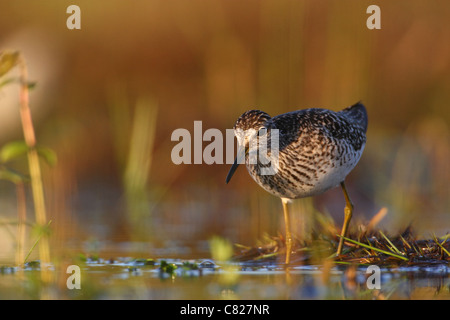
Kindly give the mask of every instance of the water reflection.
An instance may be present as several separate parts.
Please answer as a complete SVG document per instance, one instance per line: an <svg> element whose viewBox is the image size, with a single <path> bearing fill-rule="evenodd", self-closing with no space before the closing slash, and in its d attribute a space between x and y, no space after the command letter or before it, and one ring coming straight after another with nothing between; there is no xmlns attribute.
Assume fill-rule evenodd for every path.
<svg viewBox="0 0 450 320"><path fill-rule="evenodd" d="M297 266L286 270L277 264L258 265L252 266L233 263L234 267L225 269L219 264L209 259L188 260L172 259L142 259L120 258L106 260L96 257L89 257L82 261L81 290L68 290L63 284L54 289L56 299L274 299L450 299L450 268L446 265L422 267L408 267L389 269L381 269L381 289L368 289L366 268L344 267L340 266L326 269L322 266ZM16 298L28 299L34 298L26 288L36 281L32 279L39 268L39 264L33 263L22 270L18 268L2 268L0 276L0 299ZM52 268L62 284L67 276L59 267ZM15 293L14 298L8 295L12 288Z"/></svg>

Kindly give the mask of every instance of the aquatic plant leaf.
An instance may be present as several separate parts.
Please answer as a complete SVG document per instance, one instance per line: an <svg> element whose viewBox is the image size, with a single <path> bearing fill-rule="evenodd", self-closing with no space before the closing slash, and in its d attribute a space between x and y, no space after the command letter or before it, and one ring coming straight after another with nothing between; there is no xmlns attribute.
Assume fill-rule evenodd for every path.
<svg viewBox="0 0 450 320"><path fill-rule="evenodd" d="M164 273L165 274L169 274L172 279L175 278L176 275L175 270L177 269L177 265L173 263L168 263L164 260L161 260L159 269L160 271L160 277L162 277Z"/></svg>
<svg viewBox="0 0 450 320"><path fill-rule="evenodd" d="M0 149L0 161L3 163L10 161L19 157L26 153L28 151L28 147L25 142L26 141L14 141L6 144Z"/></svg>
<svg viewBox="0 0 450 320"><path fill-rule="evenodd" d="M4 145L0 150L0 162L5 163L18 158L24 155L28 152L29 148L26 144L22 139L21 141L16 141L10 142ZM57 162L57 158L56 154L52 149L45 147L36 147L38 155L44 159L50 166L54 166Z"/></svg>

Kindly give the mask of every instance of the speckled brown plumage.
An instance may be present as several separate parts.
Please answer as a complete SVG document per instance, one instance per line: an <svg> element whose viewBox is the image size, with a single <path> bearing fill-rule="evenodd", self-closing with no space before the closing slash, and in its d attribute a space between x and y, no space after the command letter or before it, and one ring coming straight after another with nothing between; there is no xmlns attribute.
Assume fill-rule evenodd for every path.
<svg viewBox="0 0 450 320"><path fill-rule="evenodd" d="M293 199L316 195L337 186L355 166L360 158L366 142L367 118L366 110L360 102L339 112L323 109L313 108L286 113L271 118L267 113L257 110L246 111L236 122L234 129L247 133L250 128L257 131L262 128L267 129L269 155L270 153L271 130L279 129L279 160L277 173L273 175L261 175L261 168L269 166L260 163L250 164L248 154L246 158L246 165L249 173L256 182L267 191L279 197Z"/></svg>
<svg viewBox="0 0 450 320"><path fill-rule="evenodd" d="M346 220L343 230L344 236L350 219L353 206L348 196L344 182L345 178L357 164L365 147L368 119L365 107L360 102L352 106L338 112L325 109L314 108L295 111L272 117L260 110L251 110L246 112L239 117L234 127L240 148L241 156L245 155L245 163L250 176L265 190L281 198L284 207L288 200L317 195L341 184L346 200ZM249 148L249 142L256 136L266 138L269 162L260 161L258 150ZM274 129L278 129L278 156L272 153L271 142L276 136ZM227 177L226 182L230 180L238 165L239 154ZM276 169L273 174L263 174L262 170L273 165ZM258 154L255 161L251 161L252 149L254 154ZM286 206L285 208L285 219L288 218ZM342 249L342 240L338 252Z"/></svg>

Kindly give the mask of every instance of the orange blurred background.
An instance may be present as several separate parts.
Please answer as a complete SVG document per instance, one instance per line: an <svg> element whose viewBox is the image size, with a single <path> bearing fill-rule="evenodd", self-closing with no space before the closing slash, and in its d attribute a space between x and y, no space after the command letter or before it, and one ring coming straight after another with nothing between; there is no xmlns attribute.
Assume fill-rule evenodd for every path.
<svg viewBox="0 0 450 320"><path fill-rule="evenodd" d="M230 165L222 164L174 165L171 159L171 150L178 143L170 140L176 128L186 128L193 134L194 120L202 120L203 130L232 128L237 117L248 109L259 108L273 115L304 108L325 107L336 111L362 100L369 112L368 142L361 161L348 178L347 184L355 206L354 228L367 221L383 207L387 207L388 215L380 225L395 233L411 223L416 231L425 237L450 231L449 157L450 45L450 3L446 1L361 1L357 0L323 1L198 0L144 1L7 1L0 2L0 49L20 50L28 61L30 80L38 82L30 96L38 142L55 150L59 163L53 168L43 165L46 197L53 231L51 239L57 252L69 249L120 253L132 249L162 255L193 254L207 250L205 241L214 235L220 235L251 246L266 233L284 233L281 202L255 185L242 166L227 186L224 181ZM299 235L311 230L315 210L332 215L338 225L342 224L344 201L339 188L312 199L297 200L294 220ZM18 89L15 84L0 90L0 146L9 141L22 139L18 109ZM0 216L4 221L15 218L15 192L9 183L0 181ZM368 30L366 7L377 3L381 9L381 30ZM3 258L14 252L14 228L0 227ZM73 3L81 8L81 30L68 30L66 8ZM33 221L31 197L28 218Z"/></svg>

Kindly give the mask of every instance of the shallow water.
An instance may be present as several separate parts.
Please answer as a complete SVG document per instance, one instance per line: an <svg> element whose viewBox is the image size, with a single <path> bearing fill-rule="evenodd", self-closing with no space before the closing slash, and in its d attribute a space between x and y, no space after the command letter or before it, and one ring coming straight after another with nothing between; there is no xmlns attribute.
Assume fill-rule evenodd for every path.
<svg viewBox="0 0 450 320"><path fill-rule="evenodd" d="M353 268L346 266L336 266L328 269L323 266L297 266L286 269L276 264L259 264L217 263L209 259L182 260L178 259L144 259L122 258L105 260L96 258L78 262L81 269L80 280L81 289L68 289L67 280L71 273L66 273L67 266L49 267L54 277L53 283L45 293L45 298L58 299L450 299L450 268L446 265L419 267L406 267L391 269L381 268L380 289L370 289L367 285L366 267ZM0 275L0 299L29 299L42 298L44 290L39 281L39 263L27 263L23 268L13 267L2 267Z"/></svg>

